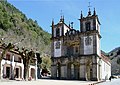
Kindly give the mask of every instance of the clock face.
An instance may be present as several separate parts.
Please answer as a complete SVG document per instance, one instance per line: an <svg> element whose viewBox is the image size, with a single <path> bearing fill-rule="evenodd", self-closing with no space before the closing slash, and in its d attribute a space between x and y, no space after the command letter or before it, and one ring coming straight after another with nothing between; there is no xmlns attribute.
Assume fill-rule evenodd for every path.
<svg viewBox="0 0 120 85"><path fill-rule="evenodd" d="M56 43L56 49L60 49L60 42L58 40Z"/></svg>

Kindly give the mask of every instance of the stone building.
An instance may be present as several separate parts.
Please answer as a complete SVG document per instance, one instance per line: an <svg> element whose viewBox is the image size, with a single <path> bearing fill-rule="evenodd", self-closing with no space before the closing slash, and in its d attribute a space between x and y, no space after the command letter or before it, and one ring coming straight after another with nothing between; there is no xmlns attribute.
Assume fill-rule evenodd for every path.
<svg viewBox="0 0 120 85"><path fill-rule="evenodd" d="M101 54L100 45L100 41L101 37L100 32L100 22L98 16L96 13L95 8L92 15L91 12L91 10L89 8L88 14L85 18L82 13L82 12L79 20L80 22L80 31L73 28L72 24L67 25L64 21L64 16L61 16L61 17L60 21L56 24L55 25L53 20L52 23L52 29L51 48L51 57L52 61L51 70L51 77L57 79L55 78L62 79L68 79L87 80L95 80L108 79L111 75L111 64L109 59L103 54Z"/></svg>

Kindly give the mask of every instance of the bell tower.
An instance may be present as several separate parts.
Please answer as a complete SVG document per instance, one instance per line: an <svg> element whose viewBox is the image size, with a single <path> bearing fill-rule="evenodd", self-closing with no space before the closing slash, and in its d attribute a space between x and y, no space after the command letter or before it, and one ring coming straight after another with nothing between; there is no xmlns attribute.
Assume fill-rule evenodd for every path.
<svg viewBox="0 0 120 85"><path fill-rule="evenodd" d="M52 57L59 57L64 56L64 50L63 52L64 49L64 45L63 47L64 38L63 40L65 33L68 32L66 31L70 29L69 28L64 22L64 16L61 16L60 21L56 24L55 25L53 19L52 22L52 27L51 25L52 29L52 39L51 37L52 43L52 50L51 51Z"/></svg>
<svg viewBox="0 0 120 85"><path fill-rule="evenodd" d="M91 12L90 7L89 9L88 14L85 18L83 15L81 10L81 15L79 21L80 19L80 30L81 34L85 37L81 37L82 41L81 42L82 44L81 49L83 48L83 50L81 50L81 53L81 54L86 55L95 54L100 55L100 37L101 39L100 32L100 24L99 20L98 15L96 15L95 7L92 15Z"/></svg>

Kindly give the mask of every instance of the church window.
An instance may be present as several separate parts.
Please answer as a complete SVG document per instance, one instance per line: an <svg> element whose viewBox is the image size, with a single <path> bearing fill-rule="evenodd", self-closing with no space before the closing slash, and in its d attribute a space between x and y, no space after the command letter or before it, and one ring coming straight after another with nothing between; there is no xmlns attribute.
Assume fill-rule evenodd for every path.
<svg viewBox="0 0 120 85"><path fill-rule="evenodd" d="M87 22L86 25L86 31L90 31L91 27L91 23L89 22Z"/></svg>
<svg viewBox="0 0 120 85"><path fill-rule="evenodd" d="M58 40L56 43L56 49L60 49L60 42Z"/></svg>
<svg viewBox="0 0 120 85"><path fill-rule="evenodd" d="M56 30L56 37L59 37L60 35L60 29L58 27Z"/></svg>
<svg viewBox="0 0 120 85"><path fill-rule="evenodd" d="M91 37L88 36L85 40L85 45L88 46L86 45L91 45L91 41L92 41Z"/></svg>

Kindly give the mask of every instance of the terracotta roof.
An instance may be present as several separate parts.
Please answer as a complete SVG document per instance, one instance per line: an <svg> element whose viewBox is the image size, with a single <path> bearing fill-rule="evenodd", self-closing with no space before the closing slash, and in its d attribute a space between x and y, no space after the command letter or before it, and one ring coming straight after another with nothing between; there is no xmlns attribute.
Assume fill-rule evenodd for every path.
<svg viewBox="0 0 120 85"><path fill-rule="evenodd" d="M103 60L108 64L110 65L111 63L110 59L106 56L103 54L101 54L101 56L102 60Z"/></svg>

